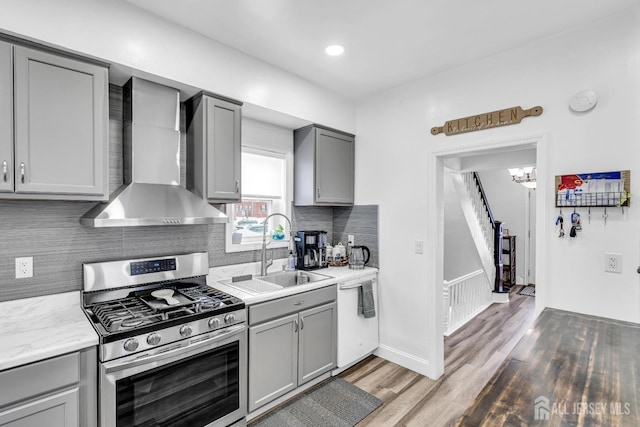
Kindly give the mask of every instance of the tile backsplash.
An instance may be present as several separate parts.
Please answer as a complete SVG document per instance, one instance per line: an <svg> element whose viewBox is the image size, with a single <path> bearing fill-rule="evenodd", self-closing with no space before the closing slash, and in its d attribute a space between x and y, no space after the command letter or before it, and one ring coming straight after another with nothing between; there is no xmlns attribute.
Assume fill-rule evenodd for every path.
<svg viewBox="0 0 640 427"><path fill-rule="evenodd" d="M351 207L337 207L333 209L333 244L341 242L347 247L348 235L354 235L354 242L356 246L367 246L370 252L370 259L366 266L379 267L378 220L378 205L359 205Z"/></svg>
<svg viewBox="0 0 640 427"><path fill-rule="evenodd" d="M79 218L93 206L95 202L0 200L0 231L1 235L0 256L0 301L79 290L82 286L82 264L86 262L108 261L116 259L159 256L171 254L208 251L210 267L259 261L259 250L225 254L225 224L180 226L115 228L87 228L79 224ZM293 209L294 230L310 229L327 231L333 242L341 241L346 244L346 234L356 234L356 244L369 246L372 253L369 265L378 267L378 206L355 206L342 208L310 207L297 207ZM122 185L122 88L111 85L110 89L109 146L109 174L110 192ZM33 278L15 279L15 257L33 256ZM185 160L186 132L182 129L181 158ZM289 252L285 249L275 249L274 258L285 258ZM184 161L181 161L182 182L184 183ZM183 107L182 112L182 128L185 123Z"/></svg>

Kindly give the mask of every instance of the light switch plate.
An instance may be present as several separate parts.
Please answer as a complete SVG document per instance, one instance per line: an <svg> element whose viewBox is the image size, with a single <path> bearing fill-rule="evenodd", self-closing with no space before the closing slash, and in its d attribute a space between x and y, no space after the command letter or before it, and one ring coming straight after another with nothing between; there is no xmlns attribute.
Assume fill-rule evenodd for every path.
<svg viewBox="0 0 640 427"><path fill-rule="evenodd" d="M422 254L423 252L423 241L421 240L415 240L415 253L418 254Z"/></svg>

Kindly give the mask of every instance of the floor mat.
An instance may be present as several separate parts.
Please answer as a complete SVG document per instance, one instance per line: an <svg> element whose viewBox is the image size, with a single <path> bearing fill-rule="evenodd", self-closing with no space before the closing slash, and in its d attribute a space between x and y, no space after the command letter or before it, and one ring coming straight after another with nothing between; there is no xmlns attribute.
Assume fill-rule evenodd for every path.
<svg viewBox="0 0 640 427"><path fill-rule="evenodd" d="M331 379L308 391L301 396L268 414L249 424L250 427L319 427L323 426L330 427L353 427L383 403L379 399L346 381L337 377Z"/></svg>
<svg viewBox="0 0 640 427"><path fill-rule="evenodd" d="M524 287L516 293L522 295L530 296L535 297L535 286L526 286Z"/></svg>

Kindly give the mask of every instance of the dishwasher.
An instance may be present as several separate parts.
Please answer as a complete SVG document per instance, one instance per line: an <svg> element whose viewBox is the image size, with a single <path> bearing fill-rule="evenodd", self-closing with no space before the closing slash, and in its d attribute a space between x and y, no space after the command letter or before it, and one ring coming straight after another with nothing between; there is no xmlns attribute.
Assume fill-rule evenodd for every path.
<svg viewBox="0 0 640 427"><path fill-rule="evenodd" d="M377 286L377 273L373 273L338 283L337 292L338 323L337 362L337 368L332 372L335 376L371 354L379 345L378 325L379 313ZM373 291L376 315L367 319L358 313L358 296L362 284L371 280Z"/></svg>

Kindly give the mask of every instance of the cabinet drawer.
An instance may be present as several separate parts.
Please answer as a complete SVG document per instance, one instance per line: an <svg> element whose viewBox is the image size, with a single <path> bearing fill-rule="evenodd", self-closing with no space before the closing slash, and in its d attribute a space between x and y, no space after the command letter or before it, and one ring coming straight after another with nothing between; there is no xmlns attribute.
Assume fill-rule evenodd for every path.
<svg viewBox="0 0 640 427"><path fill-rule="evenodd" d="M71 353L59 357L0 372L0 408L13 403L60 388L75 384L79 382L79 353Z"/></svg>
<svg viewBox="0 0 640 427"><path fill-rule="evenodd" d="M249 307L249 324L254 325L272 319L294 313L316 306L330 302L335 301L337 296L336 286L333 285L323 288L266 302Z"/></svg>
<svg viewBox="0 0 640 427"><path fill-rule="evenodd" d="M78 416L79 400L79 391L78 386L68 390L50 395L0 413L0 427L37 427L41 426L54 427L77 427L79 424Z"/></svg>

